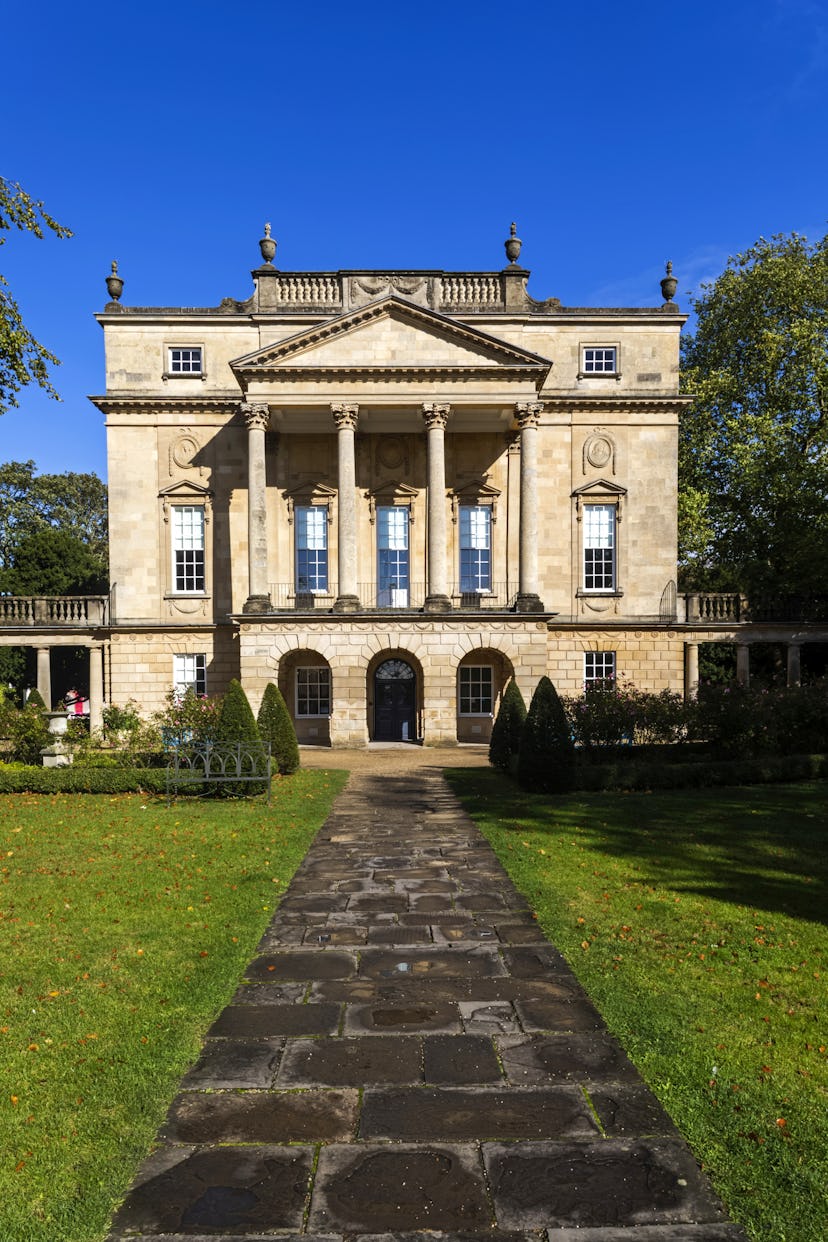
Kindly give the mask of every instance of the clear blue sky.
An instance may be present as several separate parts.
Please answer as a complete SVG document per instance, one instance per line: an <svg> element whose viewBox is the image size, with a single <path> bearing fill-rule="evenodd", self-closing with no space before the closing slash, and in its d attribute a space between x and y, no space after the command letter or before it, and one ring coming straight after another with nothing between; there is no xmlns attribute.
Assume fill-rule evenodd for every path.
<svg viewBox="0 0 828 1242"><path fill-rule="evenodd" d="M103 391L103 334L91 316L107 301L104 280L115 257L125 280L124 304L215 305L225 296L247 297L265 219L279 242L276 265L286 270L411 267L490 270L502 267L509 222L516 220L534 297L559 296L565 304L656 305L665 258L673 258L681 300L759 236L796 230L816 239L828 229L828 0L638 0L581 4L536 0L510 5L481 0L286 3L282 0L60 4L49 1L6 6L2 23L4 103L0 172L23 186L76 234L68 242L13 234L0 250L0 264L34 334L63 360L53 377L64 401L58 405L31 388L21 393L21 408L0 418L0 460L35 458L39 471L105 471L104 421L85 396Z"/></svg>

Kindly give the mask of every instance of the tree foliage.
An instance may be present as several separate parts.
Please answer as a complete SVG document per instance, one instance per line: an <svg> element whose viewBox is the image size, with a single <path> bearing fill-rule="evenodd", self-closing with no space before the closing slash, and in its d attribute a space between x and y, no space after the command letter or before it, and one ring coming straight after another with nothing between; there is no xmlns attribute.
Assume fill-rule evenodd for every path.
<svg viewBox="0 0 828 1242"><path fill-rule="evenodd" d="M263 772L263 765L254 752L257 746L261 748L261 740L255 717L242 685L237 679L232 679L229 684L221 704L214 739L216 747L223 748L239 744L250 749L252 763L245 763L245 771L251 774ZM231 781L216 787L215 792L222 796L244 796L262 792L266 782Z"/></svg>
<svg viewBox="0 0 828 1242"><path fill-rule="evenodd" d="M519 754L522 729L527 713L525 703L517 683L513 678L509 683L502 697L497 716L493 724L489 748L489 763L506 772L511 772Z"/></svg>
<svg viewBox="0 0 828 1242"><path fill-rule="evenodd" d="M294 773L300 766L300 755L295 729L283 696L275 683L269 682L265 689L257 718L258 729L263 742L270 743L272 759L280 774L287 775Z"/></svg>
<svg viewBox="0 0 828 1242"><path fill-rule="evenodd" d="M828 236L812 244L798 234L762 238L746 252L731 258L725 271L694 300L697 329L683 341L684 388L697 396L694 406L683 418L680 435L680 556L684 586L717 589L741 588L751 595L809 597L823 592L828 573Z"/></svg>
<svg viewBox="0 0 828 1242"><path fill-rule="evenodd" d="M59 397L48 378L49 366L59 365L57 358L36 340L24 324L20 310L5 278L0 273L0 413L19 404L16 394L27 384L36 383L54 398ZM49 230L60 238L71 237L71 231L46 213L43 202L34 200L16 183L0 177L0 246L9 239L5 235L13 229L30 233L41 240Z"/></svg>
<svg viewBox="0 0 828 1242"><path fill-rule="evenodd" d="M34 461L0 464L0 589L10 593L27 594L82 593L106 590L108 575L107 524L107 487L94 473L36 474Z"/></svg>

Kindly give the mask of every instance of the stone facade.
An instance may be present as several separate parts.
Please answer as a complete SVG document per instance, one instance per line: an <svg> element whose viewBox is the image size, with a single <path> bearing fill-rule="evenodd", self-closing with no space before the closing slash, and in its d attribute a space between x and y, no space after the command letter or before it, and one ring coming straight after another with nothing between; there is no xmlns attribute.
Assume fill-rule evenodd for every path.
<svg viewBox="0 0 828 1242"><path fill-rule="evenodd" d="M438 271L285 273L273 266L268 233L251 298L202 309L127 307L113 300L98 317L106 341L106 393L93 399L107 419L112 581L107 697L118 703L136 697L148 712L161 706L174 681L218 693L239 675L255 708L268 681L278 682L295 717L300 741L338 746L394 737L431 744L487 740L503 687L514 676L527 699L544 672L565 692L578 693L587 677L611 673L651 690L684 687L684 637L676 603L676 477L679 333L685 318L670 298L652 309L565 308L554 298L538 302L527 293L528 272L513 261L500 271L456 274Z"/></svg>

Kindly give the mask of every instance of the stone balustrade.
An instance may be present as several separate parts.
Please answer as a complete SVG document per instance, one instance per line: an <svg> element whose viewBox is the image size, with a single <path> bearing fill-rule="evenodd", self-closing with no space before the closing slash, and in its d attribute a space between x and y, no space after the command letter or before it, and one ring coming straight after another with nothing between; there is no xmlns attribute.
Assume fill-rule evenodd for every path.
<svg viewBox="0 0 828 1242"><path fill-rule="evenodd" d="M506 310L510 306L505 275L499 272L417 272L282 272L264 267L257 270L259 310L304 311L325 314L346 312L357 308L381 296L397 296L435 310L460 313L476 310Z"/></svg>
<svg viewBox="0 0 828 1242"><path fill-rule="evenodd" d="M686 622L691 623L733 623L747 620L748 606L747 597L737 592L727 593L701 593L685 595L686 611Z"/></svg>
<svg viewBox="0 0 828 1242"><path fill-rule="evenodd" d="M108 598L104 596L0 596L0 627L12 628L41 626L45 628L63 627L86 628L99 626L106 623Z"/></svg>

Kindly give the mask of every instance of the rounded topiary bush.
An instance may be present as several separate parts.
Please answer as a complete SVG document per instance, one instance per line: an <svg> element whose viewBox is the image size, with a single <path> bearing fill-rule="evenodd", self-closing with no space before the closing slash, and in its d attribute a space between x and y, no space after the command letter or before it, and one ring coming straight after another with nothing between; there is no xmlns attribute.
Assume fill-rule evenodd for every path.
<svg viewBox="0 0 828 1242"><path fill-rule="evenodd" d="M296 732L284 698L275 683L270 682L266 687L257 717L258 729L263 742L270 743L272 760L281 775L293 774L300 766L300 756Z"/></svg>
<svg viewBox="0 0 828 1242"><path fill-rule="evenodd" d="M526 789L544 792L562 792L573 788L575 769L575 752L566 715L556 690L549 678L544 675L538 683L523 725L518 763L518 779Z"/></svg>
<svg viewBox="0 0 828 1242"><path fill-rule="evenodd" d="M496 719L493 724L489 748L489 763L505 772L514 772L519 754L522 731L527 712L525 702L516 681L512 679L507 686L502 698Z"/></svg>
<svg viewBox="0 0 828 1242"><path fill-rule="evenodd" d="M249 776L257 772L264 774L263 751L257 723L244 689L236 678L229 685L222 702L215 731L214 744L219 753L227 752L233 746L241 743L243 755L248 747L253 759L243 761L244 773ZM266 781L228 781L215 786L213 792L220 796L243 796L262 792L266 786Z"/></svg>

